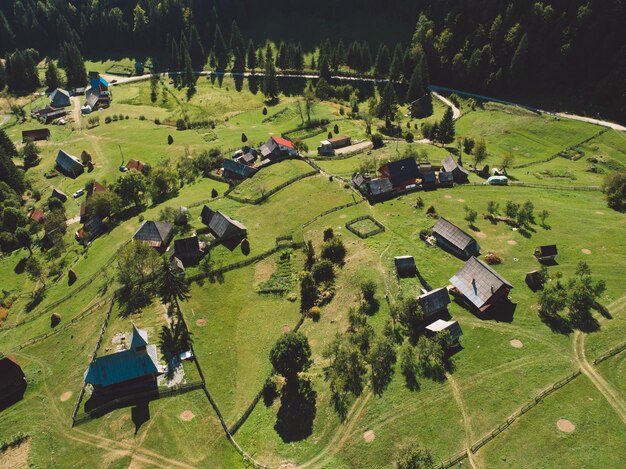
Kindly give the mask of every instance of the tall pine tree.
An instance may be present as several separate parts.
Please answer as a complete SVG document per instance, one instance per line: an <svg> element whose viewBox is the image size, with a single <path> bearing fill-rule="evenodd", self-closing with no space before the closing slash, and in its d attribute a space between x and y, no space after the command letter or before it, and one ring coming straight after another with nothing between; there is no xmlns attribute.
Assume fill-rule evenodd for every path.
<svg viewBox="0 0 626 469"><path fill-rule="evenodd" d="M421 68L419 64L416 64L408 85L406 99L407 102L412 102L418 99L424 95L425 91L422 78Z"/></svg>
<svg viewBox="0 0 626 469"><path fill-rule="evenodd" d="M256 53L255 48L253 43L251 39L248 43L247 50L247 67L249 70L253 70L257 68Z"/></svg>
<svg viewBox="0 0 626 469"><path fill-rule="evenodd" d="M229 57L228 50L223 36L220 28L218 23L215 28L214 43L213 52L215 56L216 62L216 66L219 71L224 71L228 65Z"/></svg>
<svg viewBox="0 0 626 469"><path fill-rule="evenodd" d="M63 43L61 54L66 73L68 87L83 87L87 81L87 75L83 57L75 43Z"/></svg>
<svg viewBox="0 0 626 469"><path fill-rule="evenodd" d="M277 99L279 90L278 84L278 80L276 74L276 69L273 61L270 56L265 65L265 75L263 79L263 89L264 95L268 101L274 101Z"/></svg>
<svg viewBox="0 0 626 469"><path fill-rule="evenodd" d="M455 126L453 118L453 112L451 107L448 107L445 112L443 117L439 124L437 133L436 140L443 144L449 144L454 141L455 133Z"/></svg>
<svg viewBox="0 0 626 469"><path fill-rule="evenodd" d="M60 87L60 80L57 67L52 60L50 60L47 68L45 73L45 77L46 83L48 90L54 90Z"/></svg>
<svg viewBox="0 0 626 469"><path fill-rule="evenodd" d="M381 44L379 47L375 62L374 71L375 75L379 77L387 77L389 74L389 69L391 60L389 50L387 46Z"/></svg>

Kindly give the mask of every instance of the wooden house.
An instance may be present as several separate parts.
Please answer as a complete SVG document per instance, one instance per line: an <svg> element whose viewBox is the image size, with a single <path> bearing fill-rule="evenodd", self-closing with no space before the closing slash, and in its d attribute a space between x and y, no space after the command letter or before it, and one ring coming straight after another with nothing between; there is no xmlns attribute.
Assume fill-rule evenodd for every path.
<svg viewBox="0 0 626 469"><path fill-rule="evenodd" d="M191 263L198 261L202 255L202 252L200 248L200 244L197 236L193 236L187 238L175 240L174 245L174 256L184 264Z"/></svg>
<svg viewBox="0 0 626 469"><path fill-rule="evenodd" d="M452 187L454 183L454 176L452 172L442 171L441 170L438 174L438 181L440 186L443 187Z"/></svg>
<svg viewBox="0 0 626 469"><path fill-rule="evenodd" d="M27 386L27 382L24 373L19 364L13 356L0 356L0 409L3 409L11 405L20 400L23 396Z"/></svg>
<svg viewBox="0 0 626 469"><path fill-rule="evenodd" d="M406 255L407 256L398 256L394 257L394 262L397 274L399 277L406 276L411 276L416 274L417 270L414 258L415 257Z"/></svg>
<svg viewBox="0 0 626 469"><path fill-rule="evenodd" d="M217 240L222 241L233 239L244 239L247 235L247 231L245 226L239 222L218 211L212 211L208 206L204 206L201 214L203 223L207 225L211 233Z"/></svg>
<svg viewBox="0 0 626 469"><path fill-rule="evenodd" d="M545 246L540 246L536 248L534 252L534 256L542 263L553 263L558 253L557 246L555 245L543 245Z"/></svg>
<svg viewBox="0 0 626 469"><path fill-rule="evenodd" d="M282 157L297 156L297 151L294 145L291 141L280 137L271 136L265 144L261 146L260 151L262 160L268 159L271 160L275 160Z"/></svg>
<svg viewBox="0 0 626 469"><path fill-rule="evenodd" d="M46 221L47 217L47 216L42 208L38 208L29 212L28 217L30 219L38 223L42 223Z"/></svg>
<svg viewBox="0 0 626 469"><path fill-rule="evenodd" d="M431 95L428 93L410 103L409 106L411 117L416 118L422 118L430 116L433 112L432 99Z"/></svg>
<svg viewBox="0 0 626 469"><path fill-rule="evenodd" d="M231 179L245 179L250 177L256 173L256 170L250 166L241 163L237 161L229 159L224 159L222 166L222 173L223 177Z"/></svg>
<svg viewBox="0 0 626 469"><path fill-rule="evenodd" d="M66 107L70 106L71 102L70 97L70 93L66 90L59 88L57 88L50 94L51 106L55 108L59 108Z"/></svg>
<svg viewBox="0 0 626 469"><path fill-rule="evenodd" d="M319 155L326 156L331 156L335 154L335 150L341 148L351 145L351 138L348 136L337 136L320 142L320 145L317 150Z"/></svg>
<svg viewBox="0 0 626 469"><path fill-rule="evenodd" d="M134 239L157 249L164 250L172 239L173 235L173 225L167 222L155 221L145 221L133 236Z"/></svg>
<svg viewBox="0 0 626 469"><path fill-rule="evenodd" d="M139 329L133 325L129 349L95 358L91 363L85 373L85 383L93 386L95 393L128 392L156 388L157 378L164 371L158 360L156 345L148 343L148 336L147 331Z"/></svg>
<svg viewBox="0 0 626 469"><path fill-rule="evenodd" d="M526 273L525 280L526 283L531 290L536 291L540 289L543 285L543 281L542 276L539 270L533 270L533 271Z"/></svg>
<svg viewBox="0 0 626 469"><path fill-rule="evenodd" d="M483 313L489 310L491 307L507 297L513 286L489 266L475 257L471 257L464 265L450 280L454 288L453 292L463 297L467 302L471 309L479 313Z"/></svg>
<svg viewBox="0 0 626 469"><path fill-rule="evenodd" d="M374 199L384 198L387 194L391 194L393 191L393 187L391 181L387 178L378 178L367 181L367 187L369 195Z"/></svg>
<svg viewBox="0 0 626 469"><path fill-rule="evenodd" d="M410 157L391 162L379 168L380 175L389 179L394 189L403 189L408 186L415 185L420 176L417 164L414 158Z"/></svg>
<svg viewBox="0 0 626 469"><path fill-rule="evenodd" d="M99 236L103 234L106 230L106 226L101 218L97 216L94 216L88 220L84 223L83 227L78 230L75 234L75 240L83 242L90 242L94 240Z"/></svg>
<svg viewBox="0 0 626 469"><path fill-rule="evenodd" d="M425 318L427 318L446 310L450 300L446 287L442 287L422 294L418 297L418 301L423 310Z"/></svg>
<svg viewBox="0 0 626 469"><path fill-rule="evenodd" d="M130 159L132 160L129 160L126 166L128 170L133 170L139 172L143 172L144 169L146 165L142 162L138 160Z"/></svg>
<svg viewBox="0 0 626 469"><path fill-rule="evenodd" d="M29 140L34 141L45 140L49 140L50 136L51 136L50 129L46 128L40 128L42 129L26 130L22 131L22 142L24 143Z"/></svg>
<svg viewBox="0 0 626 469"><path fill-rule="evenodd" d="M457 163L451 155L449 155L442 160L442 170L446 172L451 172L453 176L454 182L461 183L467 182L469 175L469 171L462 166Z"/></svg>
<svg viewBox="0 0 626 469"><path fill-rule="evenodd" d="M441 216L432 229L432 233L436 240L438 245L444 249L463 259L478 255L480 251L480 247L474 238L464 231Z"/></svg>
<svg viewBox="0 0 626 469"><path fill-rule="evenodd" d="M454 342L458 342L461 336L463 335L460 326L456 320L447 321L439 319L425 327L425 331L426 335L430 337L434 336L438 333L448 331L451 337Z"/></svg>
<svg viewBox="0 0 626 469"><path fill-rule="evenodd" d="M75 178L84 173L84 167L79 159L69 154L62 150L59 150L56 160L56 166L66 175Z"/></svg>

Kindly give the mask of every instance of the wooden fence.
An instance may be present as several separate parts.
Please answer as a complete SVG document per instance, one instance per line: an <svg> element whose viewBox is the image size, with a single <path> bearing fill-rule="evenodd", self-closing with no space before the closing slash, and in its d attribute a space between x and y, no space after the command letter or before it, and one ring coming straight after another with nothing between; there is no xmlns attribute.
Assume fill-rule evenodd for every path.
<svg viewBox="0 0 626 469"><path fill-rule="evenodd" d="M363 239L376 235L385 231L385 227L379 222L369 215L365 215L356 218L350 221L345 225L348 230L357 236ZM363 233L355 229L352 225L364 220L371 220L378 228L367 233Z"/></svg>
<svg viewBox="0 0 626 469"><path fill-rule="evenodd" d="M605 353L593 360L593 364L596 365L604 361L609 358L618 354L625 350L626 350L626 341L625 341L620 344Z"/></svg>

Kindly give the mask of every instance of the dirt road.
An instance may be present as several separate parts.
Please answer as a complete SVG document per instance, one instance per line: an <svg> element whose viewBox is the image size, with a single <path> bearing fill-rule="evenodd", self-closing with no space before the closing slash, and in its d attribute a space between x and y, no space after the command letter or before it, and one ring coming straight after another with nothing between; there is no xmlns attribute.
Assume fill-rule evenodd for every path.
<svg viewBox="0 0 626 469"><path fill-rule="evenodd" d="M444 97L434 91L432 91L433 96L434 96L448 106L453 109L453 120L457 120L461 115L460 109L455 106L451 101Z"/></svg>
<svg viewBox="0 0 626 469"><path fill-rule="evenodd" d="M72 109L71 113L73 124L74 129L78 131L82 130L81 115L81 101L79 96L71 97Z"/></svg>

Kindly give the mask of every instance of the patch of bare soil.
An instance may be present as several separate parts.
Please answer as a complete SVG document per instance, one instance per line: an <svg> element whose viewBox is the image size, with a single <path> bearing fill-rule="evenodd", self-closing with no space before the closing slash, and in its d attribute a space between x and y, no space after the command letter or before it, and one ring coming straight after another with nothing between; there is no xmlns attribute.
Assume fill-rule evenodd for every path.
<svg viewBox="0 0 626 469"><path fill-rule="evenodd" d="M188 410L183 411L179 416L180 420L187 422L187 421L191 421L195 416L196 415L192 412Z"/></svg>
<svg viewBox="0 0 626 469"><path fill-rule="evenodd" d="M586 248L582 249L581 248L581 252L584 254L589 255L592 253L591 250L590 250Z"/></svg>
<svg viewBox="0 0 626 469"><path fill-rule="evenodd" d="M509 240L508 239L507 244L512 245L517 245L517 241L513 240Z"/></svg>
<svg viewBox="0 0 626 469"><path fill-rule="evenodd" d="M255 265L255 269L253 281L253 285L256 287L260 283L268 280L275 271L276 269L276 265L274 259L271 257L259 262Z"/></svg>
<svg viewBox="0 0 626 469"><path fill-rule="evenodd" d="M28 469L28 458L30 450L30 438L28 438L18 446L11 447L3 452L0 452L0 467L4 468L21 469Z"/></svg>
<svg viewBox="0 0 626 469"><path fill-rule="evenodd" d="M374 431L370 430L367 431L363 433L363 435L364 440L368 443L369 443L373 442L375 438L375 434Z"/></svg>
<svg viewBox="0 0 626 469"><path fill-rule="evenodd" d="M448 194L447 193L444 197L447 199L452 199L452 196Z"/></svg>
<svg viewBox="0 0 626 469"><path fill-rule="evenodd" d="M601 211L596 211L595 213L599 215L603 215L605 213Z"/></svg>
<svg viewBox="0 0 626 469"><path fill-rule="evenodd" d="M296 469L297 466L295 464L291 463L284 463L280 465L279 464L278 469Z"/></svg>
<svg viewBox="0 0 626 469"><path fill-rule="evenodd" d="M510 345L515 348L520 349L523 347L523 343L518 339L514 339L510 341Z"/></svg>
<svg viewBox="0 0 626 469"><path fill-rule="evenodd" d="M65 391L60 397L60 401L63 402L67 401L68 400L72 397L72 392L70 391Z"/></svg>
<svg viewBox="0 0 626 469"><path fill-rule="evenodd" d="M204 319L199 319L196 321L196 325L200 327L204 327L206 324L206 320Z"/></svg>
<svg viewBox="0 0 626 469"><path fill-rule="evenodd" d="M483 232L478 232L477 231L476 236L479 238L483 239L487 238L487 235Z"/></svg>
<svg viewBox="0 0 626 469"><path fill-rule="evenodd" d="M568 433L572 433L575 429L575 425L570 421L566 419L559 419L556 424L558 429L563 432Z"/></svg>
<svg viewBox="0 0 626 469"><path fill-rule="evenodd" d="M288 325L284 325L281 329L281 333L288 333L290 331L290 327Z"/></svg>
<svg viewBox="0 0 626 469"><path fill-rule="evenodd" d="M465 202L465 199L460 198L458 199L456 200L461 203Z"/></svg>

